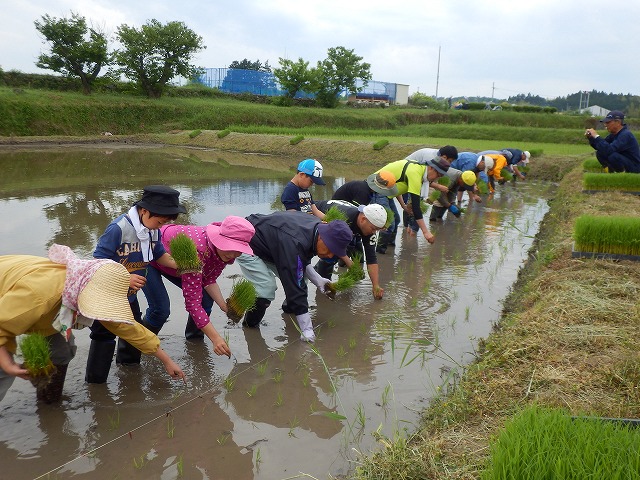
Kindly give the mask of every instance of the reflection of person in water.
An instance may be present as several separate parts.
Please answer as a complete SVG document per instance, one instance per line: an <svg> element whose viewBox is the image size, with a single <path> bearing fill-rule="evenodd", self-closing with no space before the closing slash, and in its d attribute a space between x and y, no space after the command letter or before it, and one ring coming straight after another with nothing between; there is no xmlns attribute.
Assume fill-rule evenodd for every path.
<svg viewBox="0 0 640 480"><path fill-rule="evenodd" d="M126 299L129 283L129 275L124 267L110 260L79 260L67 246L54 245L50 248L49 255L51 260L35 256L11 255L0 257L0 368L0 401L4 396L16 377L28 379L28 371L15 363L12 357L16 350L16 336L25 333L38 332L46 336L50 347L52 360L58 369L56 383L48 384L57 387L58 391L50 392L46 387L37 395L45 401L56 401L60 398L68 364L75 355L75 347L70 329L77 324L77 313L88 319L84 323L100 323L111 333L125 338L145 353L152 354L162 361L168 374L175 378L184 378L183 372L160 347L158 338L135 321Z"/></svg>

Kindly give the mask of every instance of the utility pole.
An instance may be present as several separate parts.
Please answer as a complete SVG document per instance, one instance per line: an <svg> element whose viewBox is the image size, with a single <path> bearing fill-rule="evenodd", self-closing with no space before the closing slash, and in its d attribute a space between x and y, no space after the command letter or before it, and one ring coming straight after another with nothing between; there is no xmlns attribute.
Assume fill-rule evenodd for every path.
<svg viewBox="0 0 640 480"><path fill-rule="evenodd" d="M437 69L437 78L436 85L435 98L437 101L438 97L439 77L440 62L440 58L441 46L439 46L438 60Z"/></svg>
<svg viewBox="0 0 640 480"><path fill-rule="evenodd" d="M494 101L495 97L494 93L495 91L495 82L493 82L492 85L492 102Z"/></svg>

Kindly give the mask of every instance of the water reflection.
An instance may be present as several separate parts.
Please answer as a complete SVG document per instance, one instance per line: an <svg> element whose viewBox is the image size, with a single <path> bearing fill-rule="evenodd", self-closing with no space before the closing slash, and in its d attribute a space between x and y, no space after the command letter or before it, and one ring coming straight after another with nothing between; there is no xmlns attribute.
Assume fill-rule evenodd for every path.
<svg viewBox="0 0 640 480"><path fill-rule="evenodd" d="M89 341L87 331L78 332L78 355L69 371L62 408L39 408L31 384L18 380L0 407L0 462L11 479L31 478L70 461L55 478L175 477L180 464L186 478L283 478L301 470L318 478L345 473L353 459L353 447L364 452L376 442L367 434L382 425L380 432L391 436L416 419L417 412L442 384L461 373L462 366L472 358L476 339L487 335L499 315L501 299L506 295L546 209L546 185L506 185L480 205L471 205L463 217L431 225L437 241L433 246L404 232L398 235L397 247L378 257L385 300L374 302L368 279L332 300L314 292L309 294L314 325L318 326L317 355L299 340L292 318L271 306L259 331L230 326L218 311L211 315L215 328L228 336L233 359L216 357L208 342L195 343L184 341L184 304L180 290L168 285L173 311L160 337L164 347L188 374L188 385L168 381L157 360L144 357L140 367L113 367L106 385L86 385L83 380ZM0 254L18 253L44 255L52 242L67 244L82 255L89 256L106 225L135 202L145 184L162 183L177 187L189 212L178 221L203 225L231 214L244 216L279 209L279 194L293 175L290 167L298 161L286 158L227 154L204 150L152 149L122 149L112 150L65 149L60 151L0 151L0 165L6 173L0 183L0 209L2 213ZM312 190L315 199L327 199L342 181L363 177L362 168L325 163L329 186ZM231 265L218 280L223 294L228 294L239 267ZM273 303L278 306L285 297L280 288ZM79 457L94 448L100 448L88 457Z"/></svg>

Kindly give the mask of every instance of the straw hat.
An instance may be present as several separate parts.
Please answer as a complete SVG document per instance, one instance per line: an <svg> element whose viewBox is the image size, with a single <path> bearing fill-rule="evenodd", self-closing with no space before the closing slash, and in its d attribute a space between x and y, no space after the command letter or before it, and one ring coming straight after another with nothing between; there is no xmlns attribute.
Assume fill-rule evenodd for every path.
<svg viewBox="0 0 640 480"><path fill-rule="evenodd" d="M90 319L129 323L133 324L135 321L127 298L130 281L130 274L123 265L115 262L108 262L99 267L93 274L78 296L78 309L80 314Z"/></svg>

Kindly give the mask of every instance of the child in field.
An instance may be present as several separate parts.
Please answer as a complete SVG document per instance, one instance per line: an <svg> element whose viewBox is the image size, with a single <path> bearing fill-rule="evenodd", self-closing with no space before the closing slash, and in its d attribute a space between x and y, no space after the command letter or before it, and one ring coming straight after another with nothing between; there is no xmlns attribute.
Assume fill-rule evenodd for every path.
<svg viewBox="0 0 640 480"><path fill-rule="evenodd" d="M146 284L147 266L152 260L169 267L178 268L174 260L166 251L161 241L160 226L176 219L179 213L186 213L186 209L179 203L179 192L169 187L161 185L145 186L142 198L132 206L128 212L116 218L107 228L99 240L93 256L99 259L111 259L125 266L130 274L129 304L136 322L142 322L142 316L136 293ZM115 336L98 322L91 326L91 342L85 380L90 383L102 383L106 382L115 348ZM140 350L119 338L116 362L122 364L140 364Z"/></svg>
<svg viewBox="0 0 640 480"><path fill-rule="evenodd" d="M326 185L322 178L323 168L319 161L312 159L307 159L300 162L297 169L297 173L285 187L281 196L281 200L284 206L286 211L300 211L314 215L321 219L324 219L324 214L316 206L309 189L313 184L322 185Z"/></svg>

